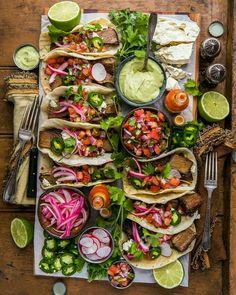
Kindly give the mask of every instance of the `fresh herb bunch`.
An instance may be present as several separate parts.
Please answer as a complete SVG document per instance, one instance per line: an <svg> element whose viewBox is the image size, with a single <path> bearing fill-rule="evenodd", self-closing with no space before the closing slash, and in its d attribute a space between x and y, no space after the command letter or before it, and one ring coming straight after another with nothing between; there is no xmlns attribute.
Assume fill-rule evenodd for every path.
<svg viewBox="0 0 236 295"><path fill-rule="evenodd" d="M88 263L87 267L88 277L88 281L90 282L96 279L101 279L107 275L107 270L113 262L121 258L121 253L119 248L119 244L121 236L122 224L128 213L128 211L132 211L132 201L126 198L124 192L120 188L112 186L108 186L108 188L111 200L110 207L113 213L111 218L107 219L106 220L99 216L96 221L97 225L104 228L108 229L111 233L114 241L114 247L112 255L108 260L103 263L99 264L92 264Z"/></svg>
<svg viewBox="0 0 236 295"><path fill-rule="evenodd" d="M130 9L123 9L121 10L113 10L109 13L109 17L111 21L117 28L121 36L121 40L122 46L117 53L117 57L122 60L129 56L134 54L138 57L144 57L147 40L147 33L148 19L148 15L141 12L131 12Z"/></svg>
<svg viewBox="0 0 236 295"><path fill-rule="evenodd" d="M195 81L191 79L187 79L187 82L184 84L185 90L187 93L195 97L200 97L202 94L196 82L197 81Z"/></svg>

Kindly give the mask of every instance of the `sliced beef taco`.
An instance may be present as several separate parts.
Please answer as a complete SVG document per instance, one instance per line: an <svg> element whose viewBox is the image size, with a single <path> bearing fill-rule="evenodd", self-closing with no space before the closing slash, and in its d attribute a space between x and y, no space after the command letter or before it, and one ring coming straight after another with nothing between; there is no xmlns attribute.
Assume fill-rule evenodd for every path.
<svg viewBox="0 0 236 295"><path fill-rule="evenodd" d="M133 202L133 210L128 214L127 218L137 223L143 227L154 232L165 234L175 234L180 232L191 226L195 219L198 214L198 210L202 203L202 199L200 195L194 192L191 194L187 194L181 198L176 199L169 201L165 204L156 204L152 205L137 201Z"/></svg>
<svg viewBox="0 0 236 295"><path fill-rule="evenodd" d="M111 154L113 149L107 136L107 133L100 128L100 125L85 123L75 123L66 121L59 119L49 119L42 125L39 131L38 142L38 146L41 152L48 155L53 161L61 165L73 166L77 167L83 165L102 165L111 161ZM113 129L111 132L115 132Z"/></svg>
<svg viewBox="0 0 236 295"><path fill-rule="evenodd" d="M40 77L42 86L45 92L47 93L60 86L68 86L86 84L96 83L108 86L114 86L114 80L115 62L116 62L114 57L99 57L85 56L73 53L64 52L59 50L55 50L46 55L42 63L40 71Z"/></svg>
<svg viewBox="0 0 236 295"><path fill-rule="evenodd" d="M41 33L39 41L40 57L44 58L47 53L52 50L60 50L66 52L72 52L80 55L95 56L114 56L120 47L120 43L118 35L114 25L108 20L104 18L100 18L91 21L85 24L81 24L77 26L70 32L66 32L55 30L53 26L48 26L49 32L45 32Z"/></svg>
<svg viewBox="0 0 236 295"><path fill-rule="evenodd" d="M46 118L60 118L68 121L75 122L82 122L99 123L103 119L110 117L114 117L118 115L119 111L119 107L117 102L117 98L115 94L114 89L108 88L95 84L90 85L70 86L61 86L55 89L46 96L44 102L42 106L42 110L46 113Z"/></svg>
<svg viewBox="0 0 236 295"><path fill-rule="evenodd" d="M65 185L73 187L86 187L93 186L100 183L107 183L115 181L117 179L121 178L122 175L118 172L115 165L111 162L101 165L96 166L92 165L85 165L77 167L69 167L65 165L56 165L49 157L44 155L41 159L40 166L40 174L39 178L41 183L41 187L44 189L63 186Z"/></svg>
<svg viewBox="0 0 236 295"><path fill-rule="evenodd" d="M185 148L179 148L165 154L159 159L148 163L140 162L133 158L129 162L124 172L124 176L123 185L126 196L140 201L144 195L146 203L157 203L159 198L163 196L163 195L168 196L168 194L180 195L184 192L194 190L197 179L197 165L196 160L192 152Z"/></svg>
<svg viewBox="0 0 236 295"><path fill-rule="evenodd" d="M147 229L142 227L134 222L128 221L130 222L125 221L123 228L123 232L122 237L120 243L120 248L124 258L132 265L137 268L149 270L162 267L176 260L180 257L188 253L193 249L195 242L196 236L196 232L195 225L193 224L182 232L172 235L163 234L159 233L155 233Z"/></svg>

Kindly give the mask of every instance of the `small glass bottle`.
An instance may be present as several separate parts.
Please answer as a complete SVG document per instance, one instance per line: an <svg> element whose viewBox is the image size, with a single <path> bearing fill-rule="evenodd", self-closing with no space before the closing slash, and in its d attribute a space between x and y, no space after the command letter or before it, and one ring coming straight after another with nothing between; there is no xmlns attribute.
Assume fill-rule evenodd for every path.
<svg viewBox="0 0 236 295"><path fill-rule="evenodd" d="M188 107L189 103L189 98L187 93L180 89L173 89L166 95L164 103L169 112L174 113L179 113L181 112Z"/></svg>
<svg viewBox="0 0 236 295"><path fill-rule="evenodd" d="M110 196L108 190L106 186L102 184L97 184L99 185L94 186L90 192L89 195L89 202L93 209L98 210L105 208L110 204Z"/></svg>

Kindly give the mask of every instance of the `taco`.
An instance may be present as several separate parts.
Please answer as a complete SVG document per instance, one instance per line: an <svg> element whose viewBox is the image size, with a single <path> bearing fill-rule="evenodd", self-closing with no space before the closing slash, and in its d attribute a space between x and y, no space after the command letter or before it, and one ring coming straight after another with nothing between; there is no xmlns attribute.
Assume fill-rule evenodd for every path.
<svg viewBox="0 0 236 295"><path fill-rule="evenodd" d="M124 258L132 265L137 268L149 270L153 269L160 268L173 262L182 256L192 251L195 243L196 235L196 229L194 224L193 224L182 232L172 235L168 235L159 233L155 233L149 230L138 225L134 222L129 221L125 221L123 229L122 237L120 241L120 249Z"/></svg>
<svg viewBox="0 0 236 295"><path fill-rule="evenodd" d="M159 198L164 195L173 194L173 198L176 198L186 191L191 191L195 189L197 178L197 165L196 160L193 154L189 149L183 148L178 148L163 155L157 160L148 163L140 162L133 158L128 161L128 166L124 171L124 175L123 186L125 194L130 198L142 201L142 196L145 196L145 203L157 203Z"/></svg>
<svg viewBox="0 0 236 295"><path fill-rule="evenodd" d="M128 215L127 218L137 223L145 228L154 232L165 234L175 234L180 232L192 225L198 214L198 210L202 203L202 199L200 195L194 192L190 193L192 194L187 194L181 198L176 199L169 201L165 204L159 204L149 205L145 203L138 201L134 201L132 205L133 209Z"/></svg>
<svg viewBox="0 0 236 295"><path fill-rule="evenodd" d="M59 118L73 122L82 122L99 123L103 119L110 117L114 117L118 115L119 109L114 89L108 88L95 84L90 85L70 86L62 86L55 89L51 92L46 95L42 108L43 112L45 112L47 118Z"/></svg>
<svg viewBox="0 0 236 295"><path fill-rule="evenodd" d="M78 123L70 122L59 119L50 119L44 122L39 130L38 143L39 150L43 153L48 155L52 160L58 164L64 164L70 166L92 165L102 165L111 161L111 154L113 150L112 146L108 138L110 132L114 133L114 130L106 132L101 129L99 125L84 123Z"/></svg>
<svg viewBox="0 0 236 295"><path fill-rule="evenodd" d="M44 60L41 65L40 74L41 83L44 91L47 93L60 86L67 86L85 84L96 83L108 86L114 86L114 78L115 64L116 62L114 57L99 57L85 56L73 53L64 52L56 49L45 56Z"/></svg>
<svg viewBox="0 0 236 295"><path fill-rule="evenodd" d="M117 170L115 165L111 162L96 166L92 165L85 165L77 167L69 167L65 165L56 165L49 157L44 155L41 159L40 168L40 173L39 178L41 183L41 187L44 189L63 186L65 185L78 188L82 187L86 187L93 186L100 183L109 183L121 178L122 175Z"/></svg>
<svg viewBox="0 0 236 295"><path fill-rule="evenodd" d="M84 55L91 56L114 56L117 52L120 46L120 43L118 35L114 25L107 19L103 18L99 18L91 21L85 24L81 24L77 26L70 32L66 32L57 30L52 26L48 26L49 32L42 32L40 36L39 43L40 55L43 59L49 51L56 50L60 50L66 52L71 52Z"/></svg>

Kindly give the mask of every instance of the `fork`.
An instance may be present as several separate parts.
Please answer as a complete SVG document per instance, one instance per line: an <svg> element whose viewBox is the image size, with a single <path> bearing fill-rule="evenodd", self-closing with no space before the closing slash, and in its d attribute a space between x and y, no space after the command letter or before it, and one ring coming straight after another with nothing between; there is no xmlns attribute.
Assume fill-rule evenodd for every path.
<svg viewBox="0 0 236 295"><path fill-rule="evenodd" d="M17 176L22 160L21 154L25 146L33 137L36 122L38 114L39 114L40 106L42 101L42 97L37 96L34 100L32 104L28 103L22 118L20 126L18 135L19 141L20 146L18 151L17 152L15 162L16 162L15 167L10 173L9 177L7 181L5 189L4 188L3 199L7 202L12 202L16 190Z"/></svg>
<svg viewBox="0 0 236 295"><path fill-rule="evenodd" d="M207 207L206 210L205 223L203 236L202 245L204 251L208 251L211 247L211 239L210 226L211 206L211 199L213 191L216 189L217 185L217 153L215 152L211 152L206 155L205 169L205 173L204 186L206 189L208 193Z"/></svg>

